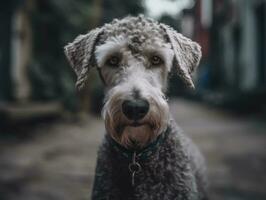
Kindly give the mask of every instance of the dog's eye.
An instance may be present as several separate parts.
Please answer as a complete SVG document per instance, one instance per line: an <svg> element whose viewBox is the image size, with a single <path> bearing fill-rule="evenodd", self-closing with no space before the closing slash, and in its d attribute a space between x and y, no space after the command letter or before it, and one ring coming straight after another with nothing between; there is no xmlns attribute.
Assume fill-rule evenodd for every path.
<svg viewBox="0 0 266 200"><path fill-rule="evenodd" d="M152 56L150 62L151 60L151 64L154 65L159 65L163 64L163 60L158 56L154 55L156 56Z"/></svg>
<svg viewBox="0 0 266 200"><path fill-rule="evenodd" d="M112 56L107 60L106 64L111 66L115 66L114 67L118 65L120 61L120 58L117 56Z"/></svg>

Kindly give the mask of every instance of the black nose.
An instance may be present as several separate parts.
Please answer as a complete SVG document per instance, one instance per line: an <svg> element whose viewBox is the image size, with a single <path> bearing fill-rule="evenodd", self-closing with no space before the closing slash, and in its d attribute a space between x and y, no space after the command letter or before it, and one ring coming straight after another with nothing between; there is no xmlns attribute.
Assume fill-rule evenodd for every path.
<svg viewBox="0 0 266 200"><path fill-rule="evenodd" d="M135 99L133 100L125 100L122 104L122 110L124 114L128 119L136 121L142 119L147 113L149 109L149 104L147 100L141 99Z"/></svg>

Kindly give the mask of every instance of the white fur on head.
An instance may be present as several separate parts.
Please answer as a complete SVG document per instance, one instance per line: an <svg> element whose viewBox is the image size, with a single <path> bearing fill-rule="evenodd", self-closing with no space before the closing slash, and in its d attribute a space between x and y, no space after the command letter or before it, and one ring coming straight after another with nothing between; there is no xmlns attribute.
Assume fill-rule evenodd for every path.
<svg viewBox="0 0 266 200"><path fill-rule="evenodd" d="M109 40L105 41L105 43L96 47L95 50L95 54L97 63L100 68L104 65L104 63L108 57L114 53L124 51L126 50L125 47L127 43L127 39L122 35L120 35L116 37L111 37Z"/></svg>
<svg viewBox="0 0 266 200"><path fill-rule="evenodd" d="M192 41L188 38L184 37L182 34L178 33L173 29L165 24L161 24L161 25L165 30L168 36L173 48L177 65L177 71L182 80L186 83L189 87L194 88L194 85L192 79L191 74L195 69L198 65L201 58L202 53L201 52L201 48L197 43Z"/></svg>
<svg viewBox="0 0 266 200"><path fill-rule="evenodd" d="M130 43L128 39L125 35L119 35L108 38L103 44L96 46L95 51L95 56L97 65L101 70L102 77L107 85L108 86L114 85L120 82L120 80L123 76L123 71L129 66L135 66L139 63L145 67L147 71L156 71L158 72L156 76L160 76L161 80L159 87L162 87L165 92L167 84L167 76L170 71L173 64L174 53L172 49L170 43L165 43L162 38L158 38L154 37L152 41L146 41L140 44L137 44L138 50L137 54L132 53L132 51L129 47ZM106 66L106 61L113 55L117 55L121 58L119 66L113 68ZM156 67L152 67L149 60L153 55L158 55L163 61L163 65ZM134 70L131 74L134 75Z"/></svg>
<svg viewBox="0 0 266 200"><path fill-rule="evenodd" d="M102 31L102 28L97 28L93 30L92 30L88 33L87 34L78 36L73 42L68 44L64 48L65 53L71 66L74 70L77 76L77 81L76 86L80 89L83 87L87 78L88 72L91 67L93 67L94 63L92 61L92 56L94 53L94 49L96 41L98 37Z"/></svg>

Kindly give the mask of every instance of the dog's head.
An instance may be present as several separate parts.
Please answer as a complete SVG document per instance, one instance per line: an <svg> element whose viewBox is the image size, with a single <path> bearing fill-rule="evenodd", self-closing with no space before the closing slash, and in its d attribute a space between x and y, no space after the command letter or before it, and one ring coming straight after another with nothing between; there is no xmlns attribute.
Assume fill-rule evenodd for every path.
<svg viewBox="0 0 266 200"><path fill-rule="evenodd" d="M93 67L97 67L107 90L103 111L103 115L107 131L115 140L124 146L129 147L142 147L152 141L166 129L169 118L169 109L164 95L167 85L167 76L172 67L176 67L178 73L181 78L188 87L194 87L191 76L191 74L198 64L201 57L201 53L200 46L196 43L178 33L167 25L140 16L138 17L127 17L121 20L114 20L100 28L97 28L84 35L78 36L74 41L65 47L65 53L78 78L77 83L78 88L83 87L86 81L89 70Z"/></svg>

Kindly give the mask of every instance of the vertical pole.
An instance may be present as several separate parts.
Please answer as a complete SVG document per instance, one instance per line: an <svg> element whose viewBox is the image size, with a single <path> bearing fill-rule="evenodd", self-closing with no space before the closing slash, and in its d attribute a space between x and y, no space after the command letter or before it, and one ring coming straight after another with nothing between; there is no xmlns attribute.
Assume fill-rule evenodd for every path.
<svg viewBox="0 0 266 200"><path fill-rule="evenodd" d="M28 73L28 68L31 60L32 46L32 33L31 26L28 14L28 10L31 0L27 0L24 4L18 7L14 12L12 17L11 32L11 75L12 83L14 90L14 96L17 101L21 102L25 102L29 100L31 92L31 88Z"/></svg>

